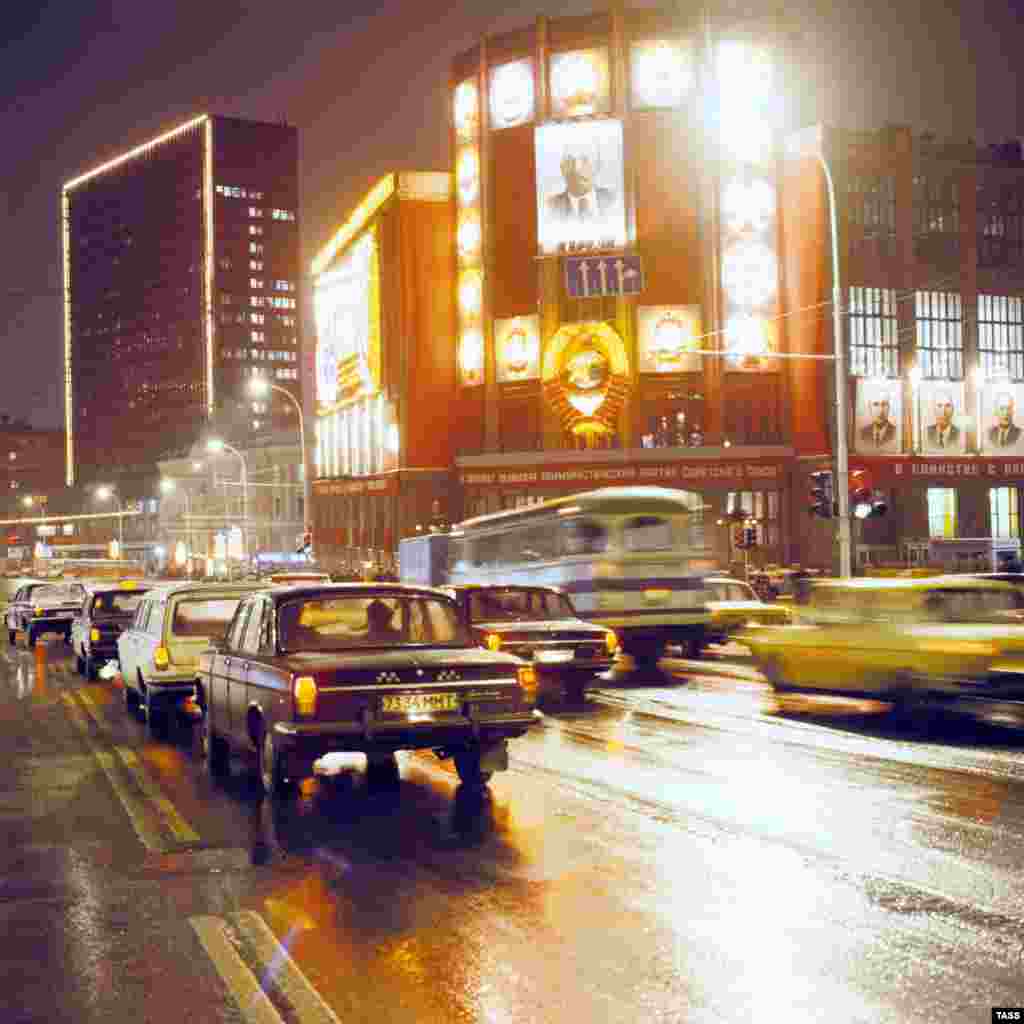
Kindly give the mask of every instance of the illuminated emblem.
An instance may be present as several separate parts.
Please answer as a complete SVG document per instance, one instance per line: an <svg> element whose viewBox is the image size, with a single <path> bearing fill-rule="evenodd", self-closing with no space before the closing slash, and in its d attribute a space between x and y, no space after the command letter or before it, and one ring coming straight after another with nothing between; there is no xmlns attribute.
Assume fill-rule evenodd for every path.
<svg viewBox="0 0 1024 1024"><path fill-rule="evenodd" d="M509 383L539 378L539 317L535 315L521 317L495 320L494 327L497 358L497 378L499 383Z"/></svg>
<svg viewBox="0 0 1024 1024"><path fill-rule="evenodd" d="M481 244L481 228L479 216L475 211L467 211L460 217L456 238L457 249L462 263L475 263L479 257Z"/></svg>
<svg viewBox="0 0 1024 1024"><path fill-rule="evenodd" d="M592 338L586 338L579 342L580 346L575 353L566 359L562 376L563 389L570 404L585 416L589 417L593 415L604 401L610 374L609 360L604 352Z"/></svg>
<svg viewBox="0 0 1024 1024"><path fill-rule="evenodd" d="M635 43L631 53L633 106L639 108L667 108L679 106L691 86L693 77L689 51L681 43L660 40Z"/></svg>
<svg viewBox="0 0 1024 1024"><path fill-rule="evenodd" d="M610 98L608 52L603 49L590 49L553 55L550 64L552 102L552 112L555 117L573 117L594 115L608 112Z"/></svg>
<svg viewBox="0 0 1024 1024"><path fill-rule="evenodd" d="M457 192L459 204L463 206L470 206L477 202L479 196L480 182L478 149L474 146L466 146L460 150L456 164L456 172Z"/></svg>
<svg viewBox="0 0 1024 1024"><path fill-rule="evenodd" d="M528 59L499 65L491 73L490 98L491 122L494 129L508 128L531 120L534 115L534 81L532 61Z"/></svg>
<svg viewBox="0 0 1024 1024"><path fill-rule="evenodd" d="M702 367L698 353L700 326L699 307L686 306L639 307L637 316L638 328L639 370L644 373L674 373L699 371Z"/></svg>

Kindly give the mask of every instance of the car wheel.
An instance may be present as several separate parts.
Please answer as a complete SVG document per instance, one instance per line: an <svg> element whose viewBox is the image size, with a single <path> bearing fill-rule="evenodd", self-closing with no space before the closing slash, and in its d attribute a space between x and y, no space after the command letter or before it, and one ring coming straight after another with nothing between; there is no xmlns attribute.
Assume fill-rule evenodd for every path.
<svg viewBox="0 0 1024 1024"><path fill-rule="evenodd" d="M367 785L376 788L392 788L398 786L400 782L400 775L397 758L394 753L384 754L367 755Z"/></svg>
<svg viewBox="0 0 1024 1024"><path fill-rule="evenodd" d="M663 641L657 640L633 640L625 645L624 650L634 661L638 665L653 665L657 663L663 654L665 645Z"/></svg>
<svg viewBox="0 0 1024 1024"><path fill-rule="evenodd" d="M87 680L96 680L98 677L98 671L95 663L90 656L87 655L84 660L82 673Z"/></svg>
<svg viewBox="0 0 1024 1024"><path fill-rule="evenodd" d="M481 787L488 783L493 773L482 771L480 766L481 758L479 749L455 754L454 759L456 770L462 784L473 787Z"/></svg>
<svg viewBox="0 0 1024 1024"><path fill-rule="evenodd" d="M210 778L223 778L229 773L229 750L227 742L216 734L213 730L208 712L202 718L200 728L200 743L205 771Z"/></svg>
<svg viewBox="0 0 1024 1024"><path fill-rule="evenodd" d="M151 734L156 737L163 738L168 732L169 717L166 709L158 706L154 700L151 691L147 688L140 699L144 719Z"/></svg>
<svg viewBox="0 0 1024 1024"><path fill-rule="evenodd" d="M284 759L282 754L277 750L271 730L265 730L260 744L258 762L258 771L264 794L271 797L281 796L287 790L287 781L284 775Z"/></svg>

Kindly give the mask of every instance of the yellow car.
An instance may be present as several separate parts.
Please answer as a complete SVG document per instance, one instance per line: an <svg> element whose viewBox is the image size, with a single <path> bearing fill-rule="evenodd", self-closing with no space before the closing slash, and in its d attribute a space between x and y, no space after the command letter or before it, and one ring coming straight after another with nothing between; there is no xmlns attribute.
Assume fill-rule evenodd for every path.
<svg viewBox="0 0 1024 1024"><path fill-rule="evenodd" d="M783 625L792 622L792 612L788 606L761 601L750 584L727 577L712 577L705 580L705 586L708 596L707 605L709 613L708 623L705 630L705 642L710 643L724 643L750 625Z"/></svg>
<svg viewBox="0 0 1024 1024"><path fill-rule="evenodd" d="M1007 700L1024 699L1024 595L1007 583L960 576L939 576L923 579L874 579L832 580L816 584L806 605L798 608L797 621L791 626L748 629L736 638L749 647L754 659L774 689L881 699L902 706L921 698Z"/></svg>

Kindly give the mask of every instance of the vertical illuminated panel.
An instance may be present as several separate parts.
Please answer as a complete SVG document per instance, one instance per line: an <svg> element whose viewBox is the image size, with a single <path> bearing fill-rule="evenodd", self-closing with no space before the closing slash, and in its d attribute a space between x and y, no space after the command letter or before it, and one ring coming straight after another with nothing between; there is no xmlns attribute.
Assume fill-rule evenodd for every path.
<svg viewBox="0 0 1024 1024"><path fill-rule="evenodd" d="M70 231L70 200L66 188L62 191L61 224L63 261L64 345L64 381L66 485L70 487L74 485L74 444L72 366L71 308Z"/></svg>
<svg viewBox="0 0 1024 1024"><path fill-rule="evenodd" d="M384 404L383 395L379 393L376 397L376 429L377 449L375 457L377 465L376 467L378 472L382 472L384 468L385 458L385 454L386 432L384 418Z"/></svg>
<svg viewBox="0 0 1024 1024"><path fill-rule="evenodd" d="M214 218L213 125L212 118L207 117L204 128L204 215L206 252L204 309L206 344L206 377L207 415L212 416L214 409L214 312L213 308L214 266L215 259L214 248Z"/></svg>

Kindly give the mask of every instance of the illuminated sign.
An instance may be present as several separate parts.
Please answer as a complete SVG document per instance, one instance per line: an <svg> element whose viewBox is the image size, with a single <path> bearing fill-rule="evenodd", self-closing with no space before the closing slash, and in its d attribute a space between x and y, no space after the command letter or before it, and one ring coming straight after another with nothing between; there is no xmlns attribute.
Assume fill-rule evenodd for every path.
<svg viewBox="0 0 1024 1024"><path fill-rule="evenodd" d="M632 107L637 108L670 108L679 106L692 86L694 77L692 53L689 44L668 40L649 40L634 43L631 48L631 77Z"/></svg>
<svg viewBox="0 0 1024 1024"><path fill-rule="evenodd" d="M637 311L638 351L639 370L643 373L664 373L697 372L703 368L700 354L700 306L640 306Z"/></svg>
<svg viewBox="0 0 1024 1024"><path fill-rule="evenodd" d="M371 230L354 243L337 267L321 275L314 283L314 309L317 332L316 365L317 400L322 407L379 390L381 381L378 256L375 233Z"/></svg>
<svg viewBox="0 0 1024 1024"><path fill-rule="evenodd" d="M560 118L599 115L610 111L610 79L608 51L604 47L553 54L550 59L550 77L551 111L553 117Z"/></svg>
<svg viewBox="0 0 1024 1024"><path fill-rule="evenodd" d="M490 75L490 109L491 127L496 130L511 127L533 120L535 111L533 60L525 59L500 65L492 69Z"/></svg>
<svg viewBox="0 0 1024 1024"><path fill-rule="evenodd" d="M540 372L539 315L530 315L505 319L496 319L494 323L494 333L497 358L497 379L499 384L538 379Z"/></svg>
<svg viewBox="0 0 1024 1024"><path fill-rule="evenodd" d="M565 247L622 248L626 242L623 160L623 132L619 120L598 120L589 122L540 125L535 132L538 232L541 252L554 253Z"/></svg>

